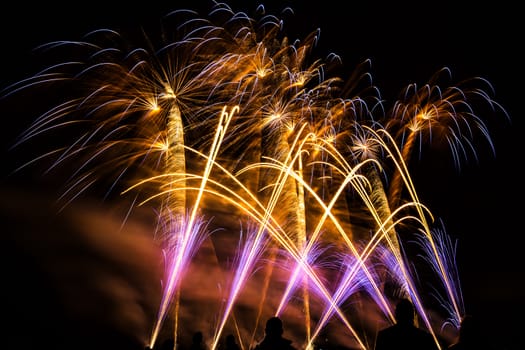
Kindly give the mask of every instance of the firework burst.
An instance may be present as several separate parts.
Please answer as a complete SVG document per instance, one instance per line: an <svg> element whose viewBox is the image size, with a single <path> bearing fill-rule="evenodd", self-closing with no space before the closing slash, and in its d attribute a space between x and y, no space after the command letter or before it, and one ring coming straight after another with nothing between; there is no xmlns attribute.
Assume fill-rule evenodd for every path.
<svg viewBox="0 0 525 350"><path fill-rule="evenodd" d="M487 103L494 111L503 109L490 97L491 86L481 78L442 89L434 78L422 87L409 85L389 111L374 85L355 90L371 79L359 66L348 81L330 73L340 60L314 58L318 31L290 44L283 20L258 8L254 19L219 2L204 16L189 10L176 10L165 17L165 33L160 40L130 37L106 28L88 33L82 40L53 42L39 48L71 57L3 90L6 97L40 89L56 89L58 102L45 110L19 138L16 148L60 135L50 148L19 167L18 171L35 163L45 163L48 171L73 165L75 170L67 176L61 198L64 206L86 192L127 203L129 216L138 205L157 212L154 236L165 253L164 294L149 346L153 346L159 337L178 336L180 319L192 319L180 305L196 302L184 287L188 271L204 250L214 258L206 261L222 272L219 291L206 299L216 301L209 347L216 348L225 328L231 328L252 345L262 317L277 314L286 317L296 342L310 349L327 325L341 331L342 342L364 349L371 346L378 325L393 321L391 306L400 295L411 297L423 322L438 343L440 323L460 320L464 309L457 275L450 275L454 252L444 246L445 238L434 230L431 210L421 203L410 175L409 159L422 146L445 141L457 166L470 150L476 156L474 141L479 134L493 148L488 129L474 109L474 103ZM444 294L436 296L444 306L430 315L426 308L428 303L407 247L415 238ZM242 310L245 317L241 325L236 316ZM323 262L323 256L333 256L329 263ZM250 228L246 239L241 228Z"/></svg>

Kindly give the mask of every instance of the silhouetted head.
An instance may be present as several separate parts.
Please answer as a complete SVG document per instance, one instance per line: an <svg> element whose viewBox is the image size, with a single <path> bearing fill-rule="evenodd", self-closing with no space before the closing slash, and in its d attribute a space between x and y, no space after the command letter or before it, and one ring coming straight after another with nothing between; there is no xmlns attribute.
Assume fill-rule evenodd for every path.
<svg viewBox="0 0 525 350"><path fill-rule="evenodd" d="M235 338L233 334L228 334L226 337L226 344L234 344L235 342Z"/></svg>
<svg viewBox="0 0 525 350"><path fill-rule="evenodd" d="M474 339L480 335L476 334L478 333L478 326L475 319L471 316L467 315L462 319L459 334L459 339L462 343L469 342L473 342Z"/></svg>
<svg viewBox="0 0 525 350"><path fill-rule="evenodd" d="M395 316L397 323L404 324L413 324L414 322L415 311L412 302L408 299L402 299L397 303L395 311Z"/></svg>
<svg viewBox="0 0 525 350"><path fill-rule="evenodd" d="M172 338L166 338L162 344L161 349L164 350L170 350L174 349L175 344L175 340Z"/></svg>
<svg viewBox="0 0 525 350"><path fill-rule="evenodd" d="M203 333L200 331L196 331L193 335L192 339L193 343L201 343L203 340Z"/></svg>
<svg viewBox="0 0 525 350"><path fill-rule="evenodd" d="M271 318L267 320L265 330L266 335L271 336L269 337L281 336L283 332L283 324L280 318L278 317L271 317Z"/></svg>

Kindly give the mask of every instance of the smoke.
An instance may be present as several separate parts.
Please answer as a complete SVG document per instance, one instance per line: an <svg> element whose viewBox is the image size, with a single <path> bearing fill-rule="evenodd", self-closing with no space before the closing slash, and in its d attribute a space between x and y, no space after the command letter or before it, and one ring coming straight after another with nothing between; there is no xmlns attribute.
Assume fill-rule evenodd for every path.
<svg viewBox="0 0 525 350"><path fill-rule="evenodd" d="M5 307L6 346L20 349L42 347L88 349L143 349L149 338L160 300L162 271L160 250L154 242L151 227L141 220L130 219L122 226L123 220L111 207L86 202L73 204L58 214L54 202L44 196L3 189L0 207L3 228L2 241L2 258L3 300Z"/></svg>

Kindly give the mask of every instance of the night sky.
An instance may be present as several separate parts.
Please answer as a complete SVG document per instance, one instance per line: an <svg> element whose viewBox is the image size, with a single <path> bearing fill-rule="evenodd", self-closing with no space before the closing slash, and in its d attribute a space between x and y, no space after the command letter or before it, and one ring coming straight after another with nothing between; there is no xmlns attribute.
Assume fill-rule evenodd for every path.
<svg viewBox="0 0 525 350"><path fill-rule="evenodd" d="M480 117L487 122L495 150L494 155L483 140L477 145L478 159L470 156L457 169L446 150L426 150L419 159L412 159L411 167L420 198L444 224L448 233L457 240L457 260L467 312L483 321L492 342L500 342L499 349L516 349L524 310L525 282L522 235L523 179L521 171L523 158L523 118L521 109L523 85L523 26L518 3L506 0L488 3L473 1L410 2L348 1L325 0L309 5L302 1L262 2L275 15L288 3L296 13L285 24L291 38L301 38L320 27L319 56L334 52L342 58L344 66L341 76L349 75L356 66L368 58L371 62L369 71L388 106L408 84L424 85L432 75L443 67L448 67L452 75L451 82L478 76L485 78L494 88L494 98L508 113L510 121L500 112L482 111ZM1 11L0 32L2 45L0 83L2 88L35 72L39 58L31 50L37 46L53 40L74 39L91 30L106 27L118 30L144 26L145 30L157 30L161 16L177 8L208 8L205 4L193 5L191 1L153 2L145 4L104 2L71 2L65 5L43 2L35 6L17 1ZM13 334L20 335L36 327L34 334L42 335L58 310L53 310L46 293L53 284L43 273L35 273L40 279L30 280L35 270L53 268L39 263L38 259L51 254L36 250L57 244L75 247L76 243L54 238L52 243L25 237L18 231L42 229L40 224L47 211L39 196L33 197L35 175L27 175L23 180L3 176L2 216L8 231L2 242L7 254L3 254L4 274L9 280L3 283L11 318L24 324L24 332L13 325L7 329ZM2 100L2 146L5 151L4 175L13 170L14 158L7 150L22 130L29 125L32 117L24 109L31 109L33 101L26 101L18 107ZM143 267L123 254L113 257L118 263L137 267L138 273L131 278L136 285L156 279L146 271L158 271L156 266ZM143 238L131 241L117 237L125 242L128 250L140 254L144 261L156 252L152 243ZM231 1L234 10L252 13L257 4L252 1ZM134 327L140 327L140 322L129 321L121 323L122 338L126 338ZM83 272L82 260L75 258L76 264L68 273L74 276L76 267ZM42 230L57 231L63 224L54 223ZM105 328L101 326L98 335L102 338ZM156 302L150 295L144 302ZM62 274L49 277L59 281ZM119 274L111 271L108 280ZM90 318L101 316L92 311ZM73 300L65 305L76 305ZM123 301L121 307L129 306Z"/></svg>

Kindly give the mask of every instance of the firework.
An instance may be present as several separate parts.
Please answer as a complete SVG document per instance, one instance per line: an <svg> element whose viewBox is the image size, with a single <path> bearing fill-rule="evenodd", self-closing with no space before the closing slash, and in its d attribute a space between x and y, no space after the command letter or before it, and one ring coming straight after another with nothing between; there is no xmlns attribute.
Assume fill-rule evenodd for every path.
<svg viewBox="0 0 525 350"><path fill-rule="evenodd" d="M156 212L154 236L164 253L163 297L149 343L152 347L160 337L178 336L179 324L191 322L193 306L205 302L215 321L210 328L211 349L215 349L225 328L234 329L251 347L260 328L260 320L270 315L283 315L297 343L312 349L320 334L330 326L347 345L365 349L372 343L377 327L393 321L392 306L398 296L408 296L415 304L420 319L438 342L440 327L462 319L464 307L453 257L442 232L433 228L434 215L419 199L407 165L417 146L447 143L456 164L472 150L475 137L480 136L493 147L486 125L475 112L473 102L487 103L496 110L501 108L484 88L491 86L481 78L441 89L437 76L421 88L411 84L391 109L386 108L373 85L354 92L344 86L362 86L367 75L358 68L349 83L332 72L339 60L314 58L318 31L290 44L283 20L259 9L254 19L220 2L205 16L183 9L166 15L166 34L160 44L148 38L128 38L114 30L102 29L88 33L82 40L54 42L40 47L46 51L64 50L71 57L5 89L6 97L42 88L56 88L58 102L44 112L20 137L16 147L60 135L47 151L19 167L18 171L35 163L45 164L47 173L74 163L75 171L67 175L61 198L64 206L86 192L127 203L129 216L140 206ZM431 266L434 301L429 301L415 265ZM216 289L194 276L215 270ZM189 282L204 291L201 296L186 288ZM425 256L417 264L412 263L414 256ZM410 244L417 240L415 255ZM427 310L437 303L431 315Z"/></svg>

